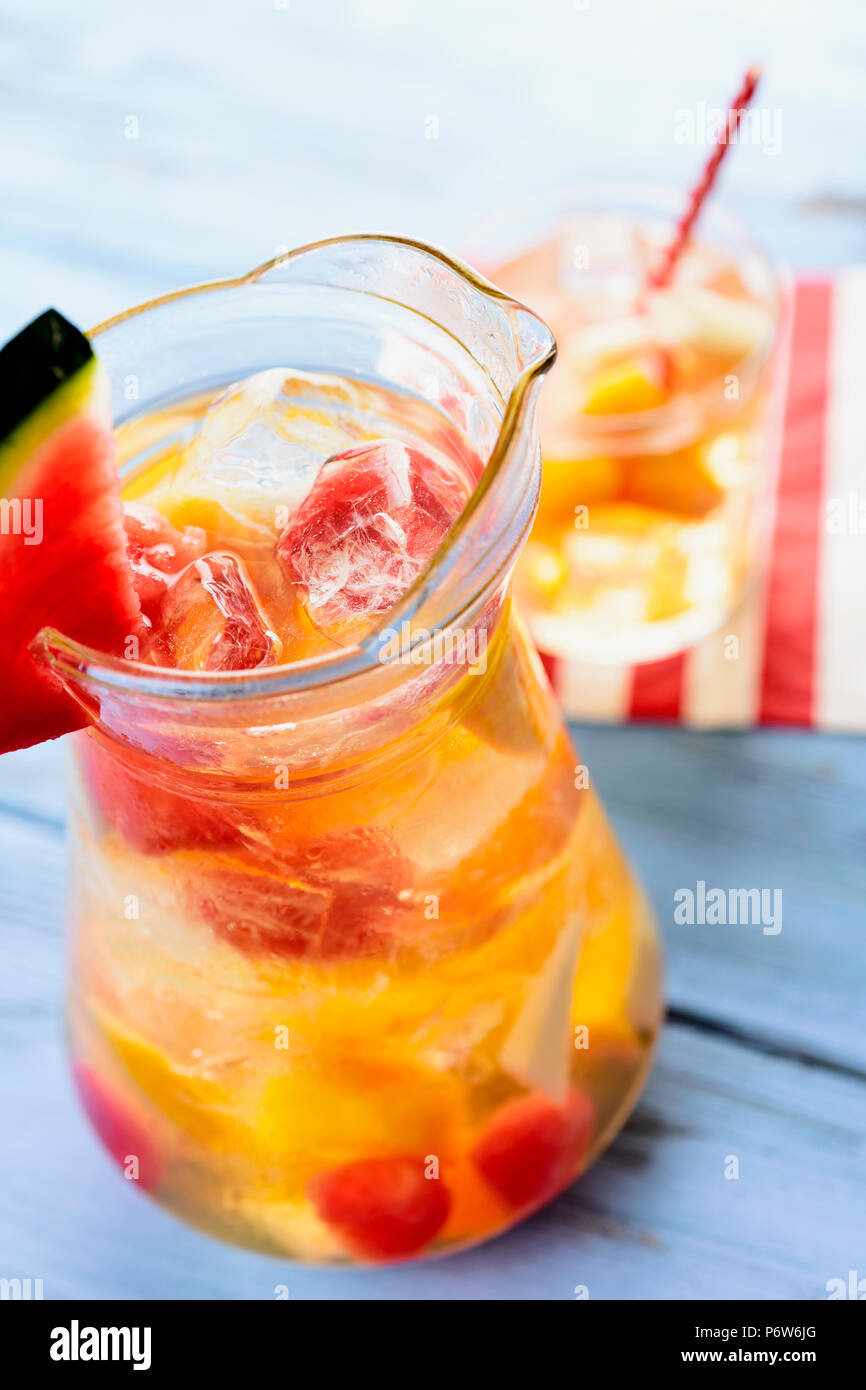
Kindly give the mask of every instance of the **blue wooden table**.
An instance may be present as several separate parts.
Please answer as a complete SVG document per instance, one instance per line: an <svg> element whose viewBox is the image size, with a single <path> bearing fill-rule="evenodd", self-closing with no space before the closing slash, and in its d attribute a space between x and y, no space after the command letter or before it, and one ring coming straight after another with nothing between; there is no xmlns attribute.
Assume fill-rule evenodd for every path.
<svg viewBox="0 0 866 1390"><path fill-rule="evenodd" d="M70 1095L62 1044L64 873L62 749L51 745L0 762L0 1277L42 1277L46 1297L269 1298L280 1283L297 1299L570 1299L579 1284L594 1298L823 1298L829 1280L866 1276L866 745L860 740L786 732L707 734L637 727L575 730L582 754L655 903L668 949L670 1015L654 1074L631 1122L589 1176L548 1209L492 1246L424 1267L359 1274L308 1270L222 1246L180 1225L115 1178ZM780 260L817 268L866 258L863 122L866 33L860 0L757 6L745 0L700 6L669 0L646 6L623 0L474 1L326 0L315 8L290 0L155 0L74 7L52 0L25 9L6 0L0 60L0 338L50 302L85 324L160 290L253 266L288 245L338 231L391 228L458 248L489 206L573 178L647 173L686 183L704 152L674 140L675 112L727 100L748 60L767 64L763 103L779 114L780 149L732 151L723 194ZM719 884L772 884L783 891L783 931L676 926L672 895L700 879ZM729 1155L739 1159L739 1178L725 1178Z"/></svg>

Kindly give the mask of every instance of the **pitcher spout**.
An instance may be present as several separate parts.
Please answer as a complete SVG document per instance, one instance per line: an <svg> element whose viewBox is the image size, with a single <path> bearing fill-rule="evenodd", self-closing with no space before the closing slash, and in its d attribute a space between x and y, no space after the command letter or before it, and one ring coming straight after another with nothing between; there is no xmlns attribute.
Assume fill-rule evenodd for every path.
<svg viewBox="0 0 866 1390"><path fill-rule="evenodd" d="M42 635L42 654L77 702L104 711L109 700L139 694L169 702L238 701L334 686L382 662L381 629L409 620L431 633L449 627L488 594L504 590L533 518L540 488L540 458L535 422L537 391L557 352L551 332L534 313L447 253L413 240L368 233L322 241L289 252L243 276L166 295L101 324L91 335L110 380L122 478L142 467L142 457L124 441L136 438L136 420L170 403L213 398L216 389L284 363L346 379L379 383L441 422L440 449L454 448L475 463L475 486L464 509L431 560L397 604L364 641L285 665L237 671L170 670L86 649L54 632ZM129 399L130 374L144 390Z"/></svg>

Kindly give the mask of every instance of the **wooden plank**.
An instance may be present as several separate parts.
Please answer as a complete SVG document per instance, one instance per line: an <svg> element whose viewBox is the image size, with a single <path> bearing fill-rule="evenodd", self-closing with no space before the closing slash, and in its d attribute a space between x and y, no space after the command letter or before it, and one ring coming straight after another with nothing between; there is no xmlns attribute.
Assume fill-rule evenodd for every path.
<svg viewBox="0 0 866 1390"><path fill-rule="evenodd" d="M799 1052L866 1069L866 996L863 960L866 890L866 745L857 740L771 732L702 735L648 726L624 729L580 728L577 746L649 891L666 942L671 1004ZM761 926L676 925L674 893L685 887L695 891L698 881L726 890L757 887L781 891L782 930L766 935Z"/></svg>
<svg viewBox="0 0 866 1390"><path fill-rule="evenodd" d="M59 740L5 755L0 760L0 813L14 819L17 814L24 818L41 820L61 831L66 821L66 740Z"/></svg>

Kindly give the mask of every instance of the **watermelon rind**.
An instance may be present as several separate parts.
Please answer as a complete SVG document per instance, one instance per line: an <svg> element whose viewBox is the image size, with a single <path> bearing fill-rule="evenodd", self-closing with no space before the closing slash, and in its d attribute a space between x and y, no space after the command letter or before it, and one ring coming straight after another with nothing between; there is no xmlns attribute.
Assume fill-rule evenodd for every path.
<svg viewBox="0 0 866 1390"><path fill-rule="evenodd" d="M107 403L105 389L98 362L86 337L54 309L48 309L0 349L0 496L20 495L28 463L37 456L40 446L66 420L80 414L93 403L96 408Z"/></svg>

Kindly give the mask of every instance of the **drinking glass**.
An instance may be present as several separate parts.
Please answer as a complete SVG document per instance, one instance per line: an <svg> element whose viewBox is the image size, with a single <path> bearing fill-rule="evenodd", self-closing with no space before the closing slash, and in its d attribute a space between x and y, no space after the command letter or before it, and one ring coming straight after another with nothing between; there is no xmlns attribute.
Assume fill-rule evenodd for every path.
<svg viewBox="0 0 866 1390"><path fill-rule="evenodd" d="M705 207L696 231L665 289L647 290L647 278L684 207L683 195L660 188L604 184L560 191L494 217L473 235L469 256L500 285L540 313L556 334L559 358L541 394L540 427L544 472L539 514L517 572L516 593L540 648L584 663L631 663L668 657L718 628L738 605L757 571L768 526L769 477L764 438L778 310L777 285L768 263L739 222L714 206Z"/></svg>

